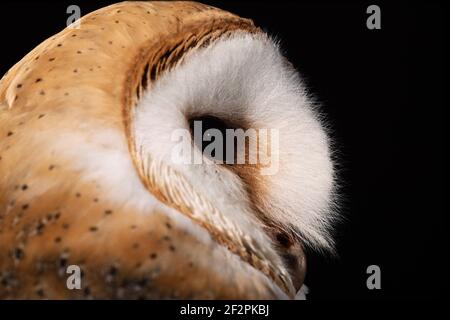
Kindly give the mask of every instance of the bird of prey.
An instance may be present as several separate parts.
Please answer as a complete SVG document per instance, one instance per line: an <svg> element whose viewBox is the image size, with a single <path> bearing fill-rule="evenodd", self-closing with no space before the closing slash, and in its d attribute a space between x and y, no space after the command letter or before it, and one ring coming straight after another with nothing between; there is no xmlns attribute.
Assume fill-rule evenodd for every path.
<svg viewBox="0 0 450 320"><path fill-rule="evenodd" d="M333 253L332 225L335 220L336 178L330 140L322 114L293 66L284 58L278 43L249 20L207 5L183 2L122 2L90 13L79 20L79 27L70 26L41 43L10 69L0 81L0 299L293 299L302 288L306 269L305 249ZM215 132L276 132L269 137L245 135L245 143L226 150L244 154L244 162L218 161L204 154L205 141L194 142L196 122ZM81 269L81 288L68 288L69 266ZM177 161L180 144L202 162ZM251 157L261 159L267 146L270 163L250 162ZM173 138L178 129L188 133L188 141Z"/></svg>

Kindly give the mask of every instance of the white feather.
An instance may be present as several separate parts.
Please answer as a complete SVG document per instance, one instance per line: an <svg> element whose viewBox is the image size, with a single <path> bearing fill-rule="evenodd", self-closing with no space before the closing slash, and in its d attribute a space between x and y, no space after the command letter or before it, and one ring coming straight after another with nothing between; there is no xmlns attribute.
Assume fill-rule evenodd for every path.
<svg viewBox="0 0 450 320"><path fill-rule="evenodd" d="M287 227L292 226L299 230L305 242L317 248L331 248L332 242L329 231L333 215L331 211L334 183L334 175L328 138L324 128L308 97L300 78L294 69L288 65L274 42L266 36L239 33L227 38L218 40L209 46L190 53L183 63L160 77L145 94L136 108L134 125L136 144L153 157L172 166L186 177L195 189L207 197L222 212L253 237L262 241L266 241L259 223L252 214L244 184L233 172L219 165L211 165L210 161L201 165L173 163L172 151L176 144L171 137L176 129L189 129L186 114L209 115L224 119L235 118L245 118L255 128L278 129L280 134L278 172L265 178L269 192L261 196L263 211L272 219Z"/></svg>

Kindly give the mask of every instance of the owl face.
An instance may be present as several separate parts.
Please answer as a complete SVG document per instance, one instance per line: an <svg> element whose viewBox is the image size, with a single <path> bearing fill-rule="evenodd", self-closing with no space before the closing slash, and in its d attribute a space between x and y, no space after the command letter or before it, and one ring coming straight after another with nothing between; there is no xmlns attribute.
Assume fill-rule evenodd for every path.
<svg viewBox="0 0 450 320"><path fill-rule="evenodd" d="M187 53L183 63L161 76L144 95L136 107L133 129L138 162L143 163L143 176L154 175L150 184L159 189L159 183L167 184L168 193L181 193L180 199L172 199L177 206L197 209L205 215L198 218L206 223L232 233L232 238L237 241L251 240L274 265L283 265L280 259L286 256L302 259L301 249L297 248L294 255L289 248L305 244L320 248L329 248L333 245L327 232L333 183L333 170L327 136L298 75L282 56L276 44L265 35L236 32L192 53ZM233 140L227 140L226 133L222 134L223 143L240 155L246 155L244 163L223 163L212 160L195 140L193 131L194 121L221 132L234 129L267 133L275 131L276 135L263 139L258 135L248 135L246 144L239 145ZM178 174L189 189L197 194L204 206L197 204L183 188L168 182L162 167L169 167L173 175ZM249 159L270 150L269 163L250 163ZM173 135L181 129L191 132L191 136L181 141ZM180 146L189 154L185 160L176 152ZM212 207L217 215L208 215ZM201 163L195 163L195 157L202 159Z"/></svg>
<svg viewBox="0 0 450 320"><path fill-rule="evenodd" d="M21 277L25 270L38 279L49 296L70 297L79 293L66 291L58 280L60 269L35 270L38 262L60 262L63 254L65 263L81 264L93 297L136 297L121 281L144 281L140 293L143 297L276 298L294 297L303 284L306 267L304 248L333 251L330 231L333 220L334 173L329 141L321 116L295 69L283 57L277 44L249 21L211 7L192 3L118 3L82 18L80 30L66 30L43 43L20 62L1 82L2 107L0 121L9 140L3 140L1 170L10 169L1 182L2 230L1 252L23 251L22 258L3 261L0 267L3 276L13 274L26 287L33 279ZM27 160L12 169L15 159L22 157L25 151L36 157L37 161ZM12 288L0 290L0 296L14 296ZM27 186L20 194L12 185ZM59 214L57 219L46 217L50 212ZM28 291L15 296L34 296Z"/></svg>

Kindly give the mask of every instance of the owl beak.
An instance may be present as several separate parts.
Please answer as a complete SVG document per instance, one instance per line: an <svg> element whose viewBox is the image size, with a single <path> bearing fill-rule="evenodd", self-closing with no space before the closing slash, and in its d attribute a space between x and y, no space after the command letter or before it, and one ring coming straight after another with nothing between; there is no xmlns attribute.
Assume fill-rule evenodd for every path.
<svg viewBox="0 0 450 320"><path fill-rule="evenodd" d="M292 282L296 291L298 292L304 283L304 279L306 275L306 256L300 243L294 243L283 255L283 259L285 263L291 277Z"/></svg>
<svg viewBox="0 0 450 320"><path fill-rule="evenodd" d="M303 285L306 274L307 266L306 257L301 240L297 237L289 235L285 232L278 229L273 229L268 232L272 238L277 245L277 250L282 259L284 266L287 270L290 276L292 284L297 293Z"/></svg>

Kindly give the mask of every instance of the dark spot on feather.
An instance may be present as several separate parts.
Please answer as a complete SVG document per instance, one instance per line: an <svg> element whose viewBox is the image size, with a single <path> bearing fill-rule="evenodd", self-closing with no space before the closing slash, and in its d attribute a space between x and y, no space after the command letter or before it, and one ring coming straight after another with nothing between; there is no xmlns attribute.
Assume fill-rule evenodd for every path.
<svg viewBox="0 0 450 320"><path fill-rule="evenodd" d="M108 271L108 275L113 276L117 275L118 270L116 266L110 266L109 270Z"/></svg>
<svg viewBox="0 0 450 320"><path fill-rule="evenodd" d="M14 258L18 260L22 260L24 256L24 253L22 249L18 248L17 248L15 249L14 250Z"/></svg>
<svg viewBox="0 0 450 320"><path fill-rule="evenodd" d="M37 295L41 298L43 298L45 294L43 289L41 288L42 289L38 289L36 292Z"/></svg>
<svg viewBox="0 0 450 320"><path fill-rule="evenodd" d="M89 296L91 293L91 289L89 287L85 287L84 291L84 295L87 296Z"/></svg>
<svg viewBox="0 0 450 320"><path fill-rule="evenodd" d="M59 261L59 265L60 267L64 267L66 266L68 261L67 262L67 258L62 257L62 259L61 257Z"/></svg>
<svg viewBox="0 0 450 320"><path fill-rule="evenodd" d="M41 221L39 221L36 227L36 230L38 234L42 234L43 228L44 230L45 224Z"/></svg>

